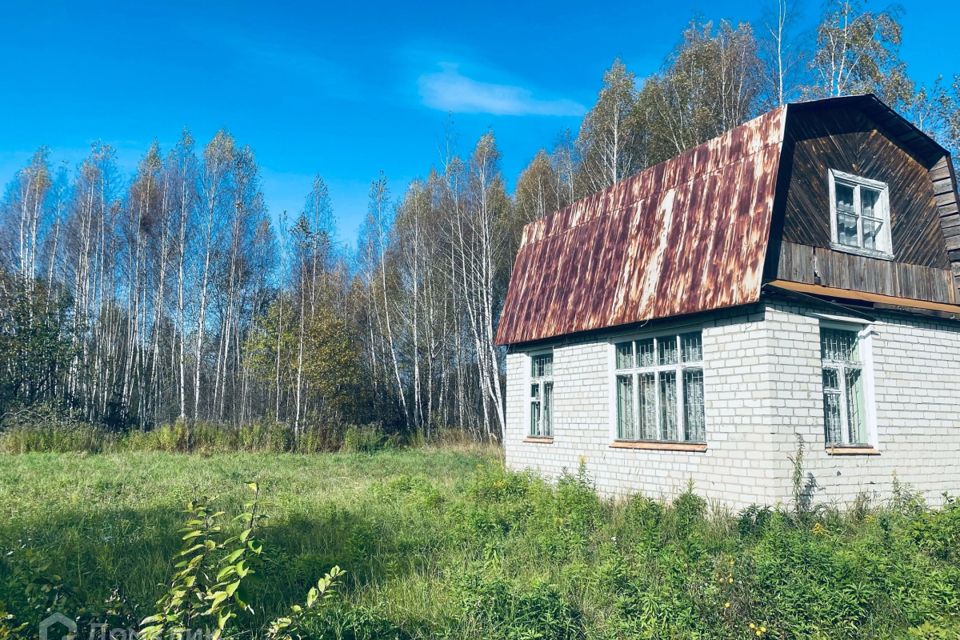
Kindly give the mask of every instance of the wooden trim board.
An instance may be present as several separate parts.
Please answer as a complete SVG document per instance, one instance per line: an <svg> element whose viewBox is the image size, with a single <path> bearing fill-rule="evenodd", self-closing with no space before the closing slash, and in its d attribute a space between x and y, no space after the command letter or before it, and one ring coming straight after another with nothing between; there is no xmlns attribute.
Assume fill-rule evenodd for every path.
<svg viewBox="0 0 960 640"><path fill-rule="evenodd" d="M671 451L688 452L703 452L707 450L707 444L703 443L658 442L652 441L629 441L617 440L609 445L612 448Z"/></svg>
<svg viewBox="0 0 960 640"><path fill-rule="evenodd" d="M849 290L791 281L781 280L774 280L765 284L773 287L785 290L803 293L811 295L850 299L897 306L938 311L960 315L960 305L956 305L922 300L911 299L873 293Z"/></svg>
<svg viewBox="0 0 960 640"><path fill-rule="evenodd" d="M880 451L872 447L827 447L826 452L830 455L880 455Z"/></svg>

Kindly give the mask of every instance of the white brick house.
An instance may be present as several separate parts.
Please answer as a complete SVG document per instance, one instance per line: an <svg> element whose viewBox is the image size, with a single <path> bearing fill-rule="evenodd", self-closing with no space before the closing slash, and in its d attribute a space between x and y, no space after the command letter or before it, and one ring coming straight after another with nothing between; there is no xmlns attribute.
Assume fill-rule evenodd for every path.
<svg viewBox="0 0 960 640"><path fill-rule="evenodd" d="M895 478L937 504L944 492L960 493L960 216L950 155L870 95L785 106L526 227L497 336L507 346L506 464L553 477L583 465L602 493L641 493L670 499L692 482L698 494L733 508L791 500L793 463L799 439L805 443L805 486L815 501L844 505L861 492L879 498L890 496Z"/></svg>

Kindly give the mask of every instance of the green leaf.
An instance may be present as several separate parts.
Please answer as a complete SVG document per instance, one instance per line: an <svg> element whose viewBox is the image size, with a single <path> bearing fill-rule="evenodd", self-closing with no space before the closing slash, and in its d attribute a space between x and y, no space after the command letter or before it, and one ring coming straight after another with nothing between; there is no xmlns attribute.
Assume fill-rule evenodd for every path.
<svg viewBox="0 0 960 640"><path fill-rule="evenodd" d="M243 561L238 562L235 566L238 577L243 578L252 572L248 569Z"/></svg>
<svg viewBox="0 0 960 640"><path fill-rule="evenodd" d="M230 565L225 567L219 571L216 577L217 582L221 582L227 577L231 575L236 573L236 568L232 565Z"/></svg>
<svg viewBox="0 0 960 640"><path fill-rule="evenodd" d="M205 613L205 615L210 615L217 611L220 604L228 597L225 591L218 591L208 595L210 602L209 607Z"/></svg>
<svg viewBox="0 0 960 640"><path fill-rule="evenodd" d="M243 547L232 552L225 557L223 561L224 563L231 564L237 560L245 551Z"/></svg>
<svg viewBox="0 0 960 640"><path fill-rule="evenodd" d="M236 615L232 612L223 612L218 615L218 628L223 629L228 621Z"/></svg>
<svg viewBox="0 0 960 640"><path fill-rule="evenodd" d="M194 545L187 549L182 550L178 555L181 556L189 555L200 549L204 548L204 543L199 543Z"/></svg>
<svg viewBox="0 0 960 640"><path fill-rule="evenodd" d="M237 580L226 586L225 591L228 597L233 595L241 584L241 580Z"/></svg>

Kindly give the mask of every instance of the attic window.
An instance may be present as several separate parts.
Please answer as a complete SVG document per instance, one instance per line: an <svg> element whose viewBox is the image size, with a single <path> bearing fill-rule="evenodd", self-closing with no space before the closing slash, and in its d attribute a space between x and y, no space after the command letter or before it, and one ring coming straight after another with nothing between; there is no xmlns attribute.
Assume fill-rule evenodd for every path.
<svg viewBox="0 0 960 640"><path fill-rule="evenodd" d="M830 169L829 174L832 248L839 250L866 255L871 257L892 258L892 248L891 244L888 187L886 183L876 181Z"/></svg>

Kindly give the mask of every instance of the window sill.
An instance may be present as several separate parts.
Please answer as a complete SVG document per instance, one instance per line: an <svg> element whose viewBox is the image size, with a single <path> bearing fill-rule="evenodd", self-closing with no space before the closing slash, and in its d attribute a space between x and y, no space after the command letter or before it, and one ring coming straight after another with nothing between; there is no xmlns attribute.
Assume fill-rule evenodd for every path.
<svg viewBox="0 0 960 640"><path fill-rule="evenodd" d="M706 443L659 442L653 441L633 441L617 440L609 445L612 448L671 451L690 452L705 452L708 448Z"/></svg>
<svg viewBox="0 0 960 640"><path fill-rule="evenodd" d="M527 443L540 444L551 444L554 442L554 438L551 436L528 436L524 438L523 442Z"/></svg>
<svg viewBox="0 0 960 640"><path fill-rule="evenodd" d="M825 450L828 455L863 455L867 456L880 455L880 451L872 447L832 447L828 446Z"/></svg>
<svg viewBox="0 0 960 640"><path fill-rule="evenodd" d="M860 256L884 260L893 261L895 258L893 254L884 251L865 249L846 245L836 242L831 242L829 247L833 250Z"/></svg>

